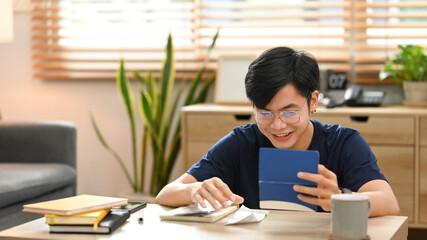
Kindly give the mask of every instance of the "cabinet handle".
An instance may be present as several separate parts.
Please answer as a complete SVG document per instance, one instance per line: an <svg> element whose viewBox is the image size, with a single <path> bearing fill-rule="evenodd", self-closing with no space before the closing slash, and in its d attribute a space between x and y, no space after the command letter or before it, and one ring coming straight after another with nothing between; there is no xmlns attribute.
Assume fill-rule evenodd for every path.
<svg viewBox="0 0 427 240"><path fill-rule="evenodd" d="M369 118L368 116L351 116L350 119L351 117L351 121L356 122L367 122Z"/></svg>
<svg viewBox="0 0 427 240"><path fill-rule="evenodd" d="M249 115L247 114L235 114L234 116L236 120L243 121L248 121L251 117L250 113Z"/></svg>

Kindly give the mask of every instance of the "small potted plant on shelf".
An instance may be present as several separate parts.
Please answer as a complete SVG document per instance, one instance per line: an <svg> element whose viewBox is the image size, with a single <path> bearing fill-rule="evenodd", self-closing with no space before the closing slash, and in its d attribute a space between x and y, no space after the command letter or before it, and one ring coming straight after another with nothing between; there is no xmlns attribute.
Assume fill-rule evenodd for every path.
<svg viewBox="0 0 427 240"><path fill-rule="evenodd" d="M398 84L403 84L404 95L405 99L402 103L406 105L427 106L427 58L423 46L413 45L408 45L406 46L398 45L399 50L394 59L389 59L385 62L384 67L379 74L380 81L390 77Z"/></svg>

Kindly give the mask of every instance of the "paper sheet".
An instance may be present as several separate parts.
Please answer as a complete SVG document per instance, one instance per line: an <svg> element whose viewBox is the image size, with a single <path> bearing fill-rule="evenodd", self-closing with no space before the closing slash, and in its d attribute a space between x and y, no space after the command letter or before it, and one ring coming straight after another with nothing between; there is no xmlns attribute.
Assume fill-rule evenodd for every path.
<svg viewBox="0 0 427 240"><path fill-rule="evenodd" d="M270 211L262 210L252 209L245 207L247 206L242 205L240 209L236 212L233 218L229 219L227 223L225 225L241 224L245 223L249 223L258 222L262 221L269 212Z"/></svg>
<svg viewBox="0 0 427 240"><path fill-rule="evenodd" d="M179 216L180 215L184 216L187 215L187 216L192 215L196 215L200 214L201 215L210 213L214 211L216 211L215 210L207 200L205 200L206 207L204 208L200 205L196 203L191 205L179 207L175 209L168 211L168 214L171 215L175 215ZM227 201L227 202L230 206L232 203L231 201ZM217 203L220 207L222 205L217 201Z"/></svg>

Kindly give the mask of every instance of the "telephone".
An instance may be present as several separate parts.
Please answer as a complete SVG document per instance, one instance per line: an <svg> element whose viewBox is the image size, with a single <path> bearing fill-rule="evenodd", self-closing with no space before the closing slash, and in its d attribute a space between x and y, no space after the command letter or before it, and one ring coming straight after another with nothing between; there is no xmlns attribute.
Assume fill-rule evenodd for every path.
<svg viewBox="0 0 427 240"><path fill-rule="evenodd" d="M353 85L347 89L344 94L344 98L336 101L328 97L323 97L322 102L327 108L331 108L343 105L354 106L377 106L381 105L384 99L385 95L385 91L363 91L360 85Z"/></svg>
<svg viewBox="0 0 427 240"><path fill-rule="evenodd" d="M344 101L346 105L351 106L380 106L383 101L385 96L385 92L383 91L363 91L360 85L353 85L346 90L344 96Z"/></svg>

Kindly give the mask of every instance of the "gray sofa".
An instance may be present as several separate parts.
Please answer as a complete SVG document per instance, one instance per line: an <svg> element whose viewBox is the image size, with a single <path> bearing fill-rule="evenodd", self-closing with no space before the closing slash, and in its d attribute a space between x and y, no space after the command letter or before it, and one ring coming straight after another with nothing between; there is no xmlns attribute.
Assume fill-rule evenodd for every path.
<svg viewBox="0 0 427 240"><path fill-rule="evenodd" d="M72 196L76 194L76 180L77 176L76 165L76 127L73 123L60 121L56 121L48 122L44 121L36 122L6 122L0 121L0 231L43 216L39 214L26 213L22 212L22 206L26 204Z"/></svg>

